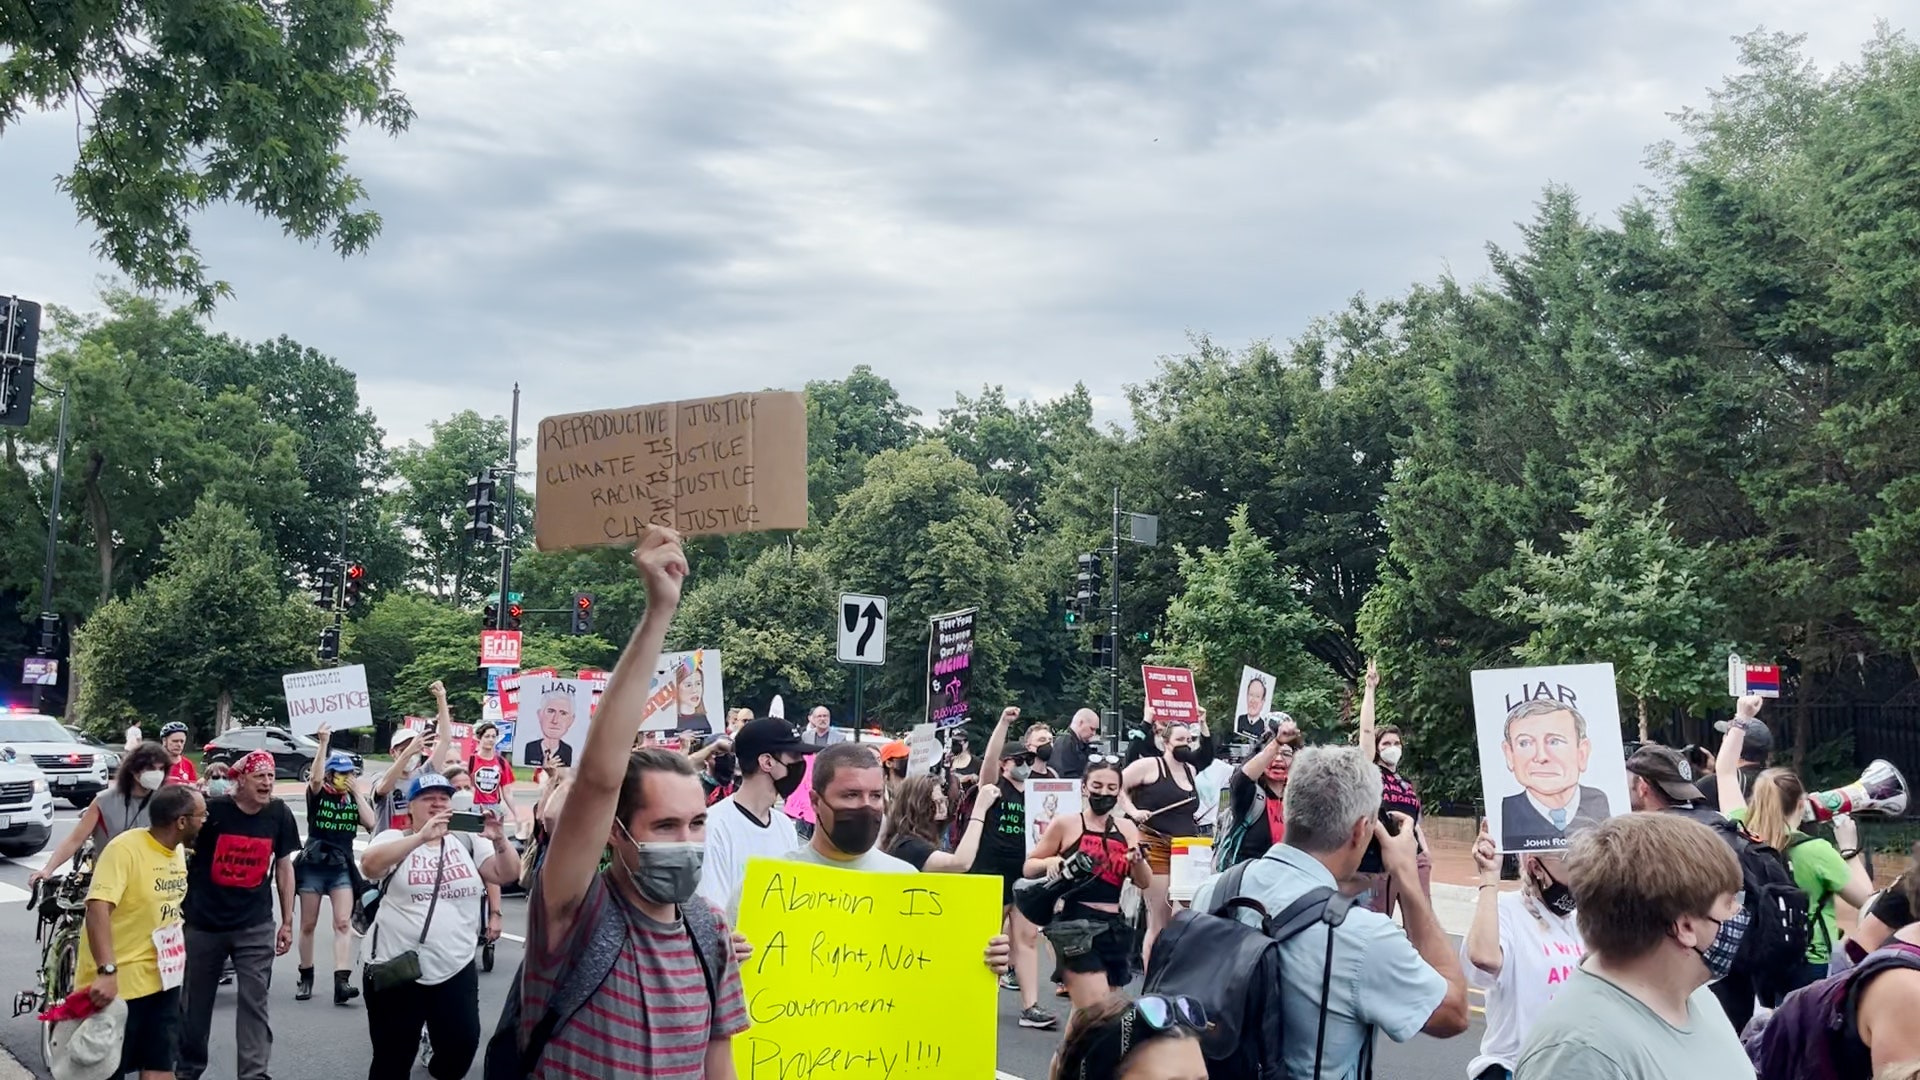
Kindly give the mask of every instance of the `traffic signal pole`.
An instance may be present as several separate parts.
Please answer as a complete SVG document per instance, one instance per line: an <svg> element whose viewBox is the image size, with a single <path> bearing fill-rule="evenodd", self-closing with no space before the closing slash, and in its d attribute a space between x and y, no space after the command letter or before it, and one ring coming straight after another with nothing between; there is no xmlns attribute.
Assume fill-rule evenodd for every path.
<svg viewBox="0 0 1920 1080"><path fill-rule="evenodd" d="M58 626L58 617L53 607L53 599L60 520L60 510L67 449L68 417L68 394L64 387L57 388L41 383L46 389L58 391L60 403L57 431L56 456L48 513L48 531L40 598L40 628L44 652L46 633L49 625ZM33 689L33 704L37 712L42 708L45 687L36 683ZM72 686L71 663L69 658L68 687Z"/></svg>
<svg viewBox="0 0 1920 1080"><path fill-rule="evenodd" d="M1119 707L1120 674L1119 667L1119 646L1121 579L1120 550L1120 490L1117 484L1113 490L1109 579L1111 587L1109 612L1110 660L1109 714L1111 726L1112 751L1117 754L1121 745L1122 724Z"/></svg>
<svg viewBox="0 0 1920 1080"><path fill-rule="evenodd" d="M507 488L504 504L505 516L499 584L500 601L497 605L495 629L509 629L510 588L515 524L515 500L517 485L517 436L520 388L517 381L513 387L509 442Z"/></svg>

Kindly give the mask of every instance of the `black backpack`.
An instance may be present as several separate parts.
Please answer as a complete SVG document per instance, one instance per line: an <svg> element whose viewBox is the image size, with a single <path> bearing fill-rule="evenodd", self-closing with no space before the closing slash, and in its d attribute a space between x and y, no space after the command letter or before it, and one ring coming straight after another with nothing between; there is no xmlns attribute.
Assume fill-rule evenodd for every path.
<svg viewBox="0 0 1920 1080"><path fill-rule="evenodd" d="M1146 993L1189 996L1201 1003L1211 1024L1200 1040L1210 1080L1284 1080L1286 1035L1282 1007L1282 958L1279 945L1317 923L1329 926L1327 956L1322 975L1321 1000L1324 1004L1330 988L1333 928L1342 924L1354 900L1327 886L1308 891L1273 919L1259 902L1240 894L1247 868L1265 860L1255 860L1229 868L1216 884L1209 911L1179 909L1156 940L1143 984ZM1315 1077L1319 1075L1325 1037L1326 1012L1323 1006L1315 1054ZM1241 909L1258 916L1258 928L1238 920L1234 913Z"/></svg>
<svg viewBox="0 0 1920 1080"><path fill-rule="evenodd" d="M591 928L587 940L563 969L543 1015L534 1028L525 1047L519 1044L524 960L515 973L494 1032L485 1047L482 1069L483 1080L523 1080L532 1076L549 1039L592 997L613 969L625 945L628 929L624 905L618 897L608 897L604 909L610 913ZM697 898L680 911L692 937L712 1008L718 1009L718 978L724 973L732 945L711 909Z"/></svg>
<svg viewBox="0 0 1920 1080"><path fill-rule="evenodd" d="M1715 824L1738 857L1749 922L1734 961L1732 973L1751 977L1762 996L1788 988L1792 976L1806 961L1811 940L1810 897L1793 880L1787 860L1780 852L1755 838L1736 822L1724 820Z"/></svg>

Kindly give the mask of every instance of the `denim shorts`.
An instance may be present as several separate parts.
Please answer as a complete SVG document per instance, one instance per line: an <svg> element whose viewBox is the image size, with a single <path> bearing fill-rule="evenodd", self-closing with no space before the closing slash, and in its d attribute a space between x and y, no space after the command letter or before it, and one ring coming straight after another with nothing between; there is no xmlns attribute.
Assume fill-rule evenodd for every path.
<svg viewBox="0 0 1920 1080"><path fill-rule="evenodd" d="M348 869L344 866L315 865L304 857L296 861L296 894L329 894L336 889L351 889L351 879Z"/></svg>

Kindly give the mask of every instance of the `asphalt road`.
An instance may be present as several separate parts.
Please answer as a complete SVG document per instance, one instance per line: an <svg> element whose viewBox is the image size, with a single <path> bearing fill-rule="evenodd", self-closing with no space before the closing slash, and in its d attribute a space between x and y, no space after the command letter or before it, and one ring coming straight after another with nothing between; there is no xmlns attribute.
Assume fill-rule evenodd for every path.
<svg viewBox="0 0 1920 1080"><path fill-rule="evenodd" d="M331 931L324 907L315 954L321 969L314 1000L299 1003L292 998L298 963L292 950L275 964L271 997L275 1074L284 1080L343 1079L364 1074L371 1056L360 1002L340 1008L330 1002L328 974ZM0 998L10 1002L13 993L32 984L39 953L34 937L35 921L25 907L27 876L44 861L39 856L19 861L0 860L0 972ZM1459 1039L1440 1041L1422 1036L1405 1045L1380 1040L1376 1073L1380 1080L1461 1080L1478 1046L1482 1025L1477 1012L1473 1030ZM1001 990L998 1041L999 1080L1045 1080L1059 1034L1018 1027L1018 995ZM483 1038L490 1035L514 971L521 960L526 922L525 899L510 896L505 902L504 939L498 944L496 970L479 978ZM0 1045L39 1079L50 1080L39 1052L39 1023L32 1015L0 1019ZM232 986L225 986L215 1012L208 1078L232 1078L234 1065ZM80 812L64 808L56 810L54 842L70 829ZM1049 987L1042 1003L1065 1019L1066 1000L1051 998ZM296 794L288 798L304 831L304 806ZM468 1075L480 1076L478 1061Z"/></svg>

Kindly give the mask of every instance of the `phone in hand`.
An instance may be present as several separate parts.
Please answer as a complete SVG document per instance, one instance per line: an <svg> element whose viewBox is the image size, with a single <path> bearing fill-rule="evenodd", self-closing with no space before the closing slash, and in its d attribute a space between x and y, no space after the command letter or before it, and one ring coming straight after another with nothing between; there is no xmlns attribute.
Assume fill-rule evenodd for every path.
<svg viewBox="0 0 1920 1080"><path fill-rule="evenodd" d="M451 814L448 827L450 831L473 833L478 833L483 830L485 816L484 812L477 810L470 811L456 811Z"/></svg>

